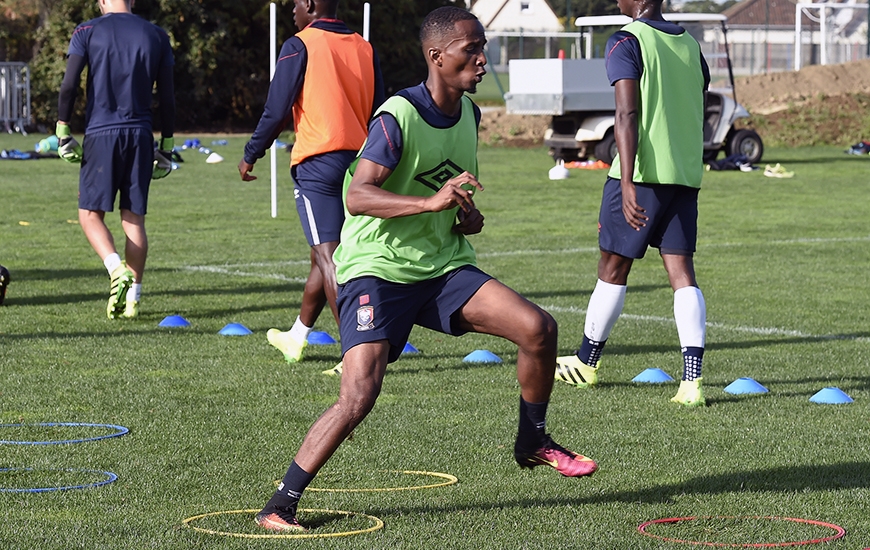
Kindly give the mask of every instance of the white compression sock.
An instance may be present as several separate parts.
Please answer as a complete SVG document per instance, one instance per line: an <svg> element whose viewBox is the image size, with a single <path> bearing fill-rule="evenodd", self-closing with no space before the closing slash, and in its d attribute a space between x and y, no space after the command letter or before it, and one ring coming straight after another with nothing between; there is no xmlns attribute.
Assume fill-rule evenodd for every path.
<svg viewBox="0 0 870 550"><path fill-rule="evenodd" d="M681 348L692 347L704 348L706 336L706 307L704 298L700 288L689 286L678 289L674 293L674 317L676 322Z"/></svg>
<svg viewBox="0 0 870 550"><path fill-rule="evenodd" d="M290 330L290 336L299 342L303 342L307 341L307 338L313 327L307 327L301 320L298 316L293 326Z"/></svg>
<svg viewBox="0 0 870 550"><path fill-rule="evenodd" d="M104 265L110 275L111 275L116 268L122 265L121 259L118 253L113 253L104 258L103 261Z"/></svg>
<svg viewBox="0 0 870 550"><path fill-rule="evenodd" d="M584 335L588 339L598 342L606 341L612 329L623 309L626 291L626 286L607 283L599 279L590 298L585 321Z"/></svg>
<svg viewBox="0 0 870 550"><path fill-rule="evenodd" d="M133 283L130 289L127 294L126 299L127 302L139 302L141 295L141 283Z"/></svg>

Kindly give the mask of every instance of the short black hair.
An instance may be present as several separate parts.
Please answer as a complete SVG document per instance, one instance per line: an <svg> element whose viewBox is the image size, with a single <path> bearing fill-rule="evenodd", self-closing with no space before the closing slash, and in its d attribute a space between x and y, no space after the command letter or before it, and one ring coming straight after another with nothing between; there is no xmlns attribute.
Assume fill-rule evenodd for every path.
<svg viewBox="0 0 870 550"><path fill-rule="evenodd" d="M456 21L471 20L477 20L476 16L468 10L453 6L444 6L436 9L429 13L424 19L421 25L420 34L420 39L421 43L436 39L440 39L448 35L454 31Z"/></svg>

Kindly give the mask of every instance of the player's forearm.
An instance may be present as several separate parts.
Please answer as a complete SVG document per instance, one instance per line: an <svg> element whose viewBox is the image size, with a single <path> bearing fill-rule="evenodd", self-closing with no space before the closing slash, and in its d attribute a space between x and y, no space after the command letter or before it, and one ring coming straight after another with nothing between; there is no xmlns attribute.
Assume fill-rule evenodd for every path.
<svg viewBox="0 0 870 550"><path fill-rule="evenodd" d="M346 197L346 202L348 213L355 216L362 215L387 219L414 215L430 211L427 207L427 197L399 195L370 184L366 184L355 187L349 187Z"/></svg>
<svg viewBox="0 0 870 550"><path fill-rule="evenodd" d="M293 116L293 106L302 88L307 61L307 54L300 40L291 38L283 45L269 89L263 113L251 138L244 148L244 160L252 165L264 156L265 152L285 129L292 128Z"/></svg>
<svg viewBox="0 0 870 550"><path fill-rule="evenodd" d="M173 67L169 64L162 68L157 81L158 98L159 102L160 125L161 135L164 137L170 137L174 136L174 129L176 112L174 88L174 84Z"/></svg>
<svg viewBox="0 0 870 550"><path fill-rule="evenodd" d="M68 59L66 71L61 85L58 102L58 120L68 122L72 117L73 111L78 89L80 84L80 77L86 63L82 56L74 55L70 55Z"/></svg>
<svg viewBox="0 0 870 550"><path fill-rule="evenodd" d="M625 182L632 182L633 176L638 144L638 136L637 113L627 113L622 116L618 113L615 119L614 130L616 141L617 150L619 155L621 172L621 180Z"/></svg>
<svg viewBox="0 0 870 550"><path fill-rule="evenodd" d="M264 156L266 151L280 134L288 125L292 120L292 114L288 114L284 119L276 118L272 112L267 110L263 113L251 138L245 146L244 151L244 160L250 164L254 164L256 161Z"/></svg>

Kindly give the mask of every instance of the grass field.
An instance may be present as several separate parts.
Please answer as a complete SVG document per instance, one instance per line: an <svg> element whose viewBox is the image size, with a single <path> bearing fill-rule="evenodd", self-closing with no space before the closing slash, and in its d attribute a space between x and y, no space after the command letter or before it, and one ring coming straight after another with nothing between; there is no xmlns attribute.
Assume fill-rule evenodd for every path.
<svg viewBox="0 0 870 550"><path fill-rule="evenodd" d="M0 315L0 423L104 423L130 428L125 436L63 445L0 445L0 549L60 549L423 548L456 549L674 549L688 546L639 534L637 526L654 519L693 516L718 518L650 525L648 532L661 537L721 544L770 544L826 538L837 532L823 525L755 518L771 516L812 520L844 527L846 535L824 547L851 550L870 547L870 334L868 159L845 155L840 148L771 149L764 162L780 162L796 173L794 179L768 179L759 172L708 173L702 190L697 271L708 305L708 346L704 376L709 407L687 411L668 402L677 386L631 383L645 368L658 367L679 378L680 362L670 289L655 253L635 264L624 311L605 351L600 387L588 392L557 384L547 425L556 440L599 461L600 469L592 478L566 479L551 470L520 471L511 457L518 405L514 346L478 334L455 339L417 328L409 341L423 353L404 356L391 366L377 407L312 484L312 488L379 488L437 483L440 478L396 471L424 471L454 475L459 483L421 490L305 493L302 508L357 512L383 519L384 529L361 535L309 540L258 540L201 533L184 527L183 520L200 514L259 508L273 491L309 426L337 395L338 380L319 373L339 360L338 345L312 346L305 362L290 366L265 341L268 327L288 328L297 313L309 255L295 214L284 152L280 159L279 217L270 218L268 161L256 166L256 182L242 183L235 168L246 138L230 137L228 146L214 147L227 161L209 166L201 153L187 152L179 171L153 184L148 219L151 249L139 321L109 322L104 313L109 278L76 224L77 169L58 160L0 161L0 263L11 269L13 280ZM560 325L560 354L578 347L597 262L596 219L604 173L574 170L569 180L549 181L546 151L486 148L480 152L482 192L476 199L487 220L483 234L473 237L481 267L553 313ZM111 433L103 428L0 428L0 440L77 439ZM369 527L368 517L302 512L317 536ZM251 514L228 514L193 521L208 530L256 534ZM818 405L808 399L823 387L839 387L855 400L849 405ZM771 391L763 395L730 395L722 389L740 377L752 377ZM488 349L505 360L502 365L464 363L462 358L475 349ZM107 479L114 472L118 480L102 486L53 492L7 492L14 489L98 484ZM0 149L31 149L38 136L1 136ZM157 326L167 315L183 315L192 326L176 330ZM249 337L217 334L228 323L241 323L254 332ZM338 336L331 316L323 315L315 329ZM116 213L109 217L117 238L120 229Z"/></svg>

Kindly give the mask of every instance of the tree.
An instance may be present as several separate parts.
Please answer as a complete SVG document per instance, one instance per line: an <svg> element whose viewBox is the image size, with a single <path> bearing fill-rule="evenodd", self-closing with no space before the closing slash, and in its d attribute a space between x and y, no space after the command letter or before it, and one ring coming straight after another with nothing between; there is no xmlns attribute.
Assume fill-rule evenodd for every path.
<svg viewBox="0 0 870 550"><path fill-rule="evenodd" d="M232 0L136 0L133 12L166 29L174 49L177 114L178 130L251 130L263 108L269 84L269 3ZM419 26L425 14L437 7L445 5L465 6L464 0L389 0L372 3L371 41L379 54L388 94L425 79L426 69L418 41ZM72 32L77 24L100 15L96 3L89 0L38 0L50 7L50 11L36 35L40 48L31 65L33 112L38 121L51 122L56 119L57 96L65 68L64 56ZM278 0L277 16L278 45L296 32L293 21L291 0ZM357 32L362 30L363 1L348 1L339 3L339 17ZM72 124L80 129L83 122L83 102L79 100Z"/></svg>
<svg viewBox="0 0 870 550"><path fill-rule="evenodd" d="M553 9L555 14L566 23L566 30L574 30L573 25L574 19L581 16L590 16L619 14L619 10L616 3L612 0L549 0L549 3Z"/></svg>

